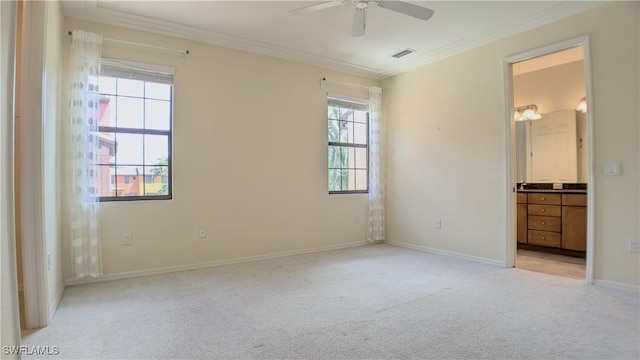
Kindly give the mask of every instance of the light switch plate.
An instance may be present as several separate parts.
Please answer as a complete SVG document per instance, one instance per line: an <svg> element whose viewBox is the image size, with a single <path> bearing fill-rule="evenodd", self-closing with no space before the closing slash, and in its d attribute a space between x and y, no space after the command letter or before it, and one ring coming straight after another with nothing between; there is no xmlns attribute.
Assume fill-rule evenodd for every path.
<svg viewBox="0 0 640 360"><path fill-rule="evenodd" d="M621 163L606 163L605 166L605 170L604 172L605 176L620 176L621 174Z"/></svg>

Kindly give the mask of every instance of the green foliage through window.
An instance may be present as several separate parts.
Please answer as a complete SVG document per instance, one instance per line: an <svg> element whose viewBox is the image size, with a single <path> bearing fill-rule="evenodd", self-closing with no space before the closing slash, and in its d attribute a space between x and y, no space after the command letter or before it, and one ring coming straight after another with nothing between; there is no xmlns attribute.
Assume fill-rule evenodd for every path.
<svg viewBox="0 0 640 360"><path fill-rule="evenodd" d="M134 68L122 63L104 60L98 82L99 103L98 134L99 143L97 169L99 173L99 195L101 201L132 200L171 199L171 139L172 135L173 75Z"/></svg>
<svg viewBox="0 0 640 360"><path fill-rule="evenodd" d="M368 191L368 104L329 97L328 102L328 188L330 193L355 193Z"/></svg>

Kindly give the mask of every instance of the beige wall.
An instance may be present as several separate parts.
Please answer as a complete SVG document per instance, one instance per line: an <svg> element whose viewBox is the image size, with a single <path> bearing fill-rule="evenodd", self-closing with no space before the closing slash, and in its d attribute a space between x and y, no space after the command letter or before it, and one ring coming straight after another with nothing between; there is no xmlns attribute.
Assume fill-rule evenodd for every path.
<svg viewBox="0 0 640 360"><path fill-rule="evenodd" d="M562 110L575 109L582 97L586 96L586 92L584 74L584 61L575 61L552 67L515 76L513 80L514 104L515 107L525 106L530 104L534 104L538 106L538 113L543 114Z"/></svg>
<svg viewBox="0 0 640 360"><path fill-rule="evenodd" d="M388 240L500 262L505 260L507 217L506 149L505 102L503 59L508 56L589 33L592 47L593 99L592 104L595 126L595 276L597 280L636 287L640 284L639 254L626 251L629 237L638 237L639 201L639 128L638 107L639 97L638 40L639 6L638 2L617 2L539 28L518 34L383 81L384 94L383 105L387 125L388 145L387 227ZM619 177L603 177L605 162L622 162L623 175ZM436 218L442 218L442 230L436 230L433 225Z"/></svg>
<svg viewBox="0 0 640 360"><path fill-rule="evenodd" d="M184 61L181 55L105 42L102 56L175 67L174 137L173 142L173 201L102 202L100 219L104 268L106 275L174 266L182 266L326 247L338 247L366 241L367 195L328 195L327 174L326 88L319 87L321 77L364 84L380 85L375 81L346 75L311 66L204 44L66 18L64 31L77 28L100 33L106 37L162 46L190 50ZM123 246L123 233L133 233L133 246ZM358 92L342 88L330 90L353 96L363 96ZM207 227L207 239L198 238L198 227ZM361 222L355 225L354 216L360 216ZM68 265L64 276L70 276Z"/></svg>
<svg viewBox="0 0 640 360"><path fill-rule="evenodd" d="M60 232L60 215L61 211L60 200L60 161L62 156L59 147L61 137L60 124L64 121L61 117L61 109L64 104L60 95L63 88L62 83L63 23L63 17L60 2L47 2L46 23L46 39L44 65L44 110L43 137L44 144L43 163L45 178L43 195L44 213L44 233L47 253L51 263L47 276L50 315L53 316L55 309L64 289L61 258L62 250L62 240Z"/></svg>

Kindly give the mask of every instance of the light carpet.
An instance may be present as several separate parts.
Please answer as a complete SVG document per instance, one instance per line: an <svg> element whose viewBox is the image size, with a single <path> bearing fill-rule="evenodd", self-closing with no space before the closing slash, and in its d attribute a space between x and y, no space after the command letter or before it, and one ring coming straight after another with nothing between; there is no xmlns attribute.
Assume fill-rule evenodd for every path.
<svg viewBox="0 0 640 360"><path fill-rule="evenodd" d="M126 359L439 359L640 359L640 306L638 293L589 285L579 280L515 269L510 269L383 244L359 247L131 279L68 287L50 326L23 335L23 346L58 346L60 355L41 358Z"/></svg>

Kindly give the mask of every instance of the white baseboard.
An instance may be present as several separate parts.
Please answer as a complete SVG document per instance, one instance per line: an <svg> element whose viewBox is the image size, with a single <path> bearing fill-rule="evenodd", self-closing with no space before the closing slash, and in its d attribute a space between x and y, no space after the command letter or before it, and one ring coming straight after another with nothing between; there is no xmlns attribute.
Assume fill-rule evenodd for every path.
<svg viewBox="0 0 640 360"><path fill-rule="evenodd" d="M65 283L61 281L58 286L56 290L56 294L54 302L50 305L50 312L49 310L50 317L47 322L50 323L54 316L61 299L64 292L65 287Z"/></svg>
<svg viewBox="0 0 640 360"><path fill-rule="evenodd" d="M473 261L496 266L503 267L507 265L502 261L480 257L459 253L443 250L433 248L421 245L418 245L401 242L386 240L385 243L398 246L404 247L427 252L442 255Z"/></svg>
<svg viewBox="0 0 640 360"><path fill-rule="evenodd" d="M505 267L505 263L497 260L473 256L437 249L432 248L425 246L387 240L385 243L427 252L437 254L459 258L483 263L503 267ZM594 279L593 284L604 287L621 290L635 292L640 292L640 286L599 279Z"/></svg>
<svg viewBox="0 0 640 360"><path fill-rule="evenodd" d="M595 279L594 280L593 284L596 285L604 287L609 288L628 291L633 292L640 292L640 286L622 283L607 280Z"/></svg>
<svg viewBox="0 0 640 360"><path fill-rule="evenodd" d="M76 279L65 279L65 285L70 286L116 280L169 273L182 271L193 270L217 266L271 259L289 256L306 254L334 250L359 246L369 244L365 241L361 241L346 244L334 245L306 249L289 251L249 257L238 258L186 265L180 265L118 273L114 274L109 274L98 277L88 277Z"/></svg>

